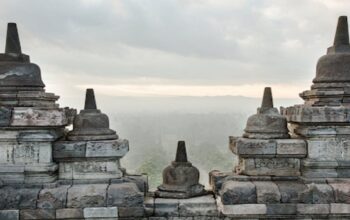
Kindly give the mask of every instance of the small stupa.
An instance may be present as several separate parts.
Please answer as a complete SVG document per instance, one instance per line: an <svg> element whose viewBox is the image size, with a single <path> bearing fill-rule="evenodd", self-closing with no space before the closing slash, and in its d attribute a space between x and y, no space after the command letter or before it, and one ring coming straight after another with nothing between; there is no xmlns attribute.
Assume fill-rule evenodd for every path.
<svg viewBox="0 0 350 220"><path fill-rule="evenodd" d="M115 131L109 128L109 120L107 115L102 113L99 109L97 109L94 92L93 89L87 89L86 92L85 105L83 110L81 110L79 114L75 117L73 125L73 130L68 135L68 140L101 140L118 139L118 136Z"/></svg>
<svg viewBox="0 0 350 220"><path fill-rule="evenodd" d="M257 113L249 117L247 121L246 127L244 131L243 137L249 138L260 139L267 139L288 138L289 136L287 126L287 121L285 117L281 115L277 109L273 105L272 92L270 87L266 87L264 90L263 98L262 102L261 107L257 109Z"/></svg>
<svg viewBox="0 0 350 220"><path fill-rule="evenodd" d="M84 109L74 118L73 130L68 133L66 140L62 140L55 143L54 148L54 159L59 162L60 169L59 174L59 179L112 179L122 177L124 171L120 164L120 160L129 150L129 145L128 140L120 139L119 138L115 131L109 128L109 119L107 115L102 113L97 108L95 97L93 89L87 89L86 92Z"/></svg>
<svg viewBox="0 0 350 220"><path fill-rule="evenodd" d="M157 197L170 198L188 198L201 195L206 194L206 192L203 185L199 184L199 178L200 174L198 169L191 164L187 159L186 146L184 141L179 141L178 143L175 161L174 161L167 167L163 171L163 184L159 186L157 191L155 193Z"/></svg>

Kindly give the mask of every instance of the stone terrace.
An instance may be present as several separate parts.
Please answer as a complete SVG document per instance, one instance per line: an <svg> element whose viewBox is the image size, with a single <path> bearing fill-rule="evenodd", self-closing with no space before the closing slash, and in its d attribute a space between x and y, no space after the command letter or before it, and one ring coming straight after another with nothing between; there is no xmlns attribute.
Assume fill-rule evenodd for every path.
<svg viewBox="0 0 350 220"><path fill-rule="evenodd" d="M0 220L28 220L32 219L45 220L50 219L73 220L151 219L155 220L178 219L194 220L211 219L350 219L350 50L347 17L340 16L333 45L329 47L326 54L319 59L316 70L316 76L310 89L301 93L304 104L278 109L273 106L272 88L265 88L262 103L255 114L249 117L242 137L229 137L229 148L240 163L231 171L225 172L216 170L209 172L211 189L205 189L199 181L199 170L187 158L185 141L179 141L175 158L163 171L163 182L155 193L148 191L147 175L130 175L121 165L120 160L129 152L129 142L125 139L121 139L115 131L109 127L109 117L98 109L93 89L87 89L84 109L78 113L75 109L61 107L55 102L60 98L54 94L46 92L39 66L30 62L29 56L22 53L16 23L8 23L5 53L0 54ZM72 131L67 129L69 125L73 125Z"/></svg>

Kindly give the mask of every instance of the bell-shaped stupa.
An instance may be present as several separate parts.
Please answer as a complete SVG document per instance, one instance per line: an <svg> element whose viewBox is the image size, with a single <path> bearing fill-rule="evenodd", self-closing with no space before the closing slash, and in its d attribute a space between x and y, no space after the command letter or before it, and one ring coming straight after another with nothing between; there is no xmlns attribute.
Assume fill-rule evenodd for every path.
<svg viewBox="0 0 350 220"><path fill-rule="evenodd" d="M105 140L118 139L118 136L115 131L109 128L109 119L107 115L102 113L99 109L97 109L94 92L93 89L87 89L86 92L85 104L84 109L80 111L80 112L75 118L73 124L73 130L68 135L68 140Z"/></svg>
<svg viewBox="0 0 350 220"><path fill-rule="evenodd" d="M186 146L184 141L179 141L178 143L175 161L174 161L167 167L163 171L163 184L158 187L158 191L156 191L156 196L166 198L187 198L202 195L206 193L203 185L199 184L199 178L200 174L198 169L191 164L187 159Z"/></svg>
<svg viewBox="0 0 350 220"><path fill-rule="evenodd" d="M318 59L316 70L316 76L313 80L313 85L311 86L311 90L304 91L299 95L305 100L305 104L315 106L331 106L350 105L350 50L348 26L347 16L340 16L338 20L333 46L329 47L327 50L327 54Z"/></svg>
<svg viewBox="0 0 350 220"><path fill-rule="evenodd" d="M287 126L287 121L285 117L280 114L276 108L274 108L273 103L271 88L269 87L265 87L262 103L260 108L258 108L257 113L253 115L248 118L245 130L243 137L250 138L264 139L285 138L289 138Z"/></svg>

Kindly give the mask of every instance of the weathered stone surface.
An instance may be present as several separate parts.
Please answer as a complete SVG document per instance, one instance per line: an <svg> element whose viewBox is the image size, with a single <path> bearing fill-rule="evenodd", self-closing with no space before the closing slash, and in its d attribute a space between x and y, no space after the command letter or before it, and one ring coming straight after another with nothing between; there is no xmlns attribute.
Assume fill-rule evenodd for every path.
<svg viewBox="0 0 350 220"><path fill-rule="evenodd" d="M277 186L274 182L270 181L255 181L253 182L256 187L257 199L257 203L269 204L270 203L279 203L281 199L281 195Z"/></svg>
<svg viewBox="0 0 350 220"><path fill-rule="evenodd" d="M3 209L24 209L28 208L32 209L36 208L36 204L38 195L40 190L39 188L14 188L9 186L5 186L5 187L0 188L0 210Z"/></svg>
<svg viewBox="0 0 350 220"><path fill-rule="evenodd" d="M251 216L255 217L261 215L265 215L267 212L267 208L265 204L240 204L236 205L223 205L220 209L221 213L225 216L230 217L247 217Z"/></svg>
<svg viewBox="0 0 350 220"><path fill-rule="evenodd" d="M15 107L12 112L11 126L40 126L64 126L68 124L68 120L63 109L39 109L33 108Z"/></svg>
<svg viewBox="0 0 350 220"><path fill-rule="evenodd" d="M297 213L300 214L318 214L316 215L329 214L330 212L330 204L297 204Z"/></svg>
<svg viewBox="0 0 350 220"><path fill-rule="evenodd" d="M339 139L334 138L334 139L318 139L307 140L308 146L308 158L312 159L321 160L334 160L342 158L341 155L341 140Z"/></svg>
<svg viewBox="0 0 350 220"><path fill-rule="evenodd" d="M127 182L131 182L135 183L141 192L148 192L149 185L148 184L148 176L146 174L138 175L132 175L126 174L128 175L124 175L123 180ZM112 178L111 183L113 183L115 182L113 181L118 179L116 179L113 180Z"/></svg>
<svg viewBox="0 0 350 220"><path fill-rule="evenodd" d="M20 210L20 218L24 220L32 220L36 219L40 220L44 219L46 220L51 219L55 219L55 210L53 209L22 209L24 210Z"/></svg>
<svg viewBox="0 0 350 220"><path fill-rule="evenodd" d="M40 163L51 163L52 161L51 142L24 142L20 143L14 142L1 142L0 157L0 163L13 164L17 164Z"/></svg>
<svg viewBox="0 0 350 220"><path fill-rule="evenodd" d="M156 198L154 202L154 215L158 217L164 217L179 216L179 203L178 199L164 198Z"/></svg>
<svg viewBox="0 0 350 220"><path fill-rule="evenodd" d="M106 206L106 196L107 184L90 184L88 185L75 185L68 189L68 194L67 207L70 208L74 208L95 207Z"/></svg>
<svg viewBox="0 0 350 220"><path fill-rule="evenodd" d="M239 163L238 172L239 173L251 176L261 175L264 176L300 176L300 160L296 158L242 158Z"/></svg>
<svg viewBox="0 0 350 220"><path fill-rule="evenodd" d="M60 162L60 166L59 175L60 179L105 179L118 178L122 177L123 173L120 169L119 162L116 160L110 159L112 160L100 160L94 159L92 160L81 161L71 162Z"/></svg>
<svg viewBox="0 0 350 220"><path fill-rule="evenodd" d="M350 204L350 184L347 182L340 182L338 183L332 183L330 184L333 189L335 197L335 202L338 203L345 203Z"/></svg>
<svg viewBox="0 0 350 220"><path fill-rule="evenodd" d="M231 146L234 147L230 150L232 150L234 154L238 155L241 157L271 157L275 156L276 152L276 143L272 141L269 140L259 139L236 138L236 139Z"/></svg>
<svg viewBox="0 0 350 220"><path fill-rule="evenodd" d="M304 140L292 139L277 139L276 142L277 145L276 150L277 157L305 157L307 153L307 149L306 144Z"/></svg>
<svg viewBox="0 0 350 220"><path fill-rule="evenodd" d="M250 182L226 181L222 186L222 188L219 192L220 197L221 195L222 203L225 205L237 204L252 203L256 203L257 201L256 189L254 184Z"/></svg>
<svg viewBox="0 0 350 220"><path fill-rule="evenodd" d="M281 202L284 203L297 203L302 200L301 199L302 192L304 192L307 188L308 187L304 184L297 182L281 181L277 181L274 183L276 183L279 189L281 196Z"/></svg>
<svg viewBox="0 0 350 220"><path fill-rule="evenodd" d="M338 176L336 168L338 167L338 162L336 161L328 161L304 159L302 162L302 172L304 177L311 178L335 178Z"/></svg>
<svg viewBox="0 0 350 220"><path fill-rule="evenodd" d="M344 106L315 106L299 105L295 105L287 108L281 108L283 115L287 117L288 122L305 123L322 123L326 122L339 123L347 123L349 120L348 116L350 109Z"/></svg>
<svg viewBox="0 0 350 220"><path fill-rule="evenodd" d="M150 196L146 196L144 199L144 204L145 216L152 216L154 215L155 203L155 198Z"/></svg>
<svg viewBox="0 0 350 220"><path fill-rule="evenodd" d="M330 205L331 209L330 207L330 213L333 214L349 214L350 212L350 204L338 203L331 203Z"/></svg>
<svg viewBox="0 0 350 220"><path fill-rule="evenodd" d="M12 113L11 109L4 106L0 106L0 126L6 127L4 126L9 126L9 125L11 121L11 111Z"/></svg>
<svg viewBox="0 0 350 220"><path fill-rule="evenodd" d="M306 203L321 204L325 204L332 203L335 201L332 188L327 184L312 184L314 183L306 185L308 188L303 192L302 197L302 201Z"/></svg>
<svg viewBox="0 0 350 220"><path fill-rule="evenodd" d="M0 219L3 220L19 220L19 210L0 210Z"/></svg>
<svg viewBox="0 0 350 220"><path fill-rule="evenodd" d="M92 207L90 208L84 208L83 212L84 214L84 218L114 218L118 217L118 211L117 207Z"/></svg>
<svg viewBox="0 0 350 220"><path fill-rule="evenodd" d="M297 212L297 205L295 204L280 204L276 203L274 204L266 204L267 208L267 215L295 215Z"/></svg>
<svg viewBox="0 0 350 220"><path fill-rule="evenodd" d="M207 195L205 196L201 196L187 199L183 199L179 200L179 215L182 216L217 216L218 214L215 198L211 195Z"/></svg>
<svg viewBox="0 0 350 220"><path fill-rule="evenodd" d="M83 211L83 209L77 208L66 208L62 209L56 209L56 219L77 219L84 218Z"/></svg>
<svg viewBox="0 0 350 220"><path fill-rule="evenodd" d="M107 191L108 196L107 201L108 206L126 207L130 207L143 206L143 193L141 193L135 183L129 182L130 183L111 184L108 188L108 193Z"/></svg>
<svg viewBox="0 0 350 220"><path fill-rule="evenodd" d="M116 140L96 141L91 141L87 142L86 147L86 157L115 157L120 158L124 156L129 150L129 144L128 140L122 139L118 139Z"/></svg>
<svg viewBox="0 0 350 220"><path fill-rule="evenodd" d="M67 195L68 189L70 186L68 185L64 185L66 186L61 186L53 188L49 188L43 189L40 191L37 203L37 207L43 209L54 209L65 208L66 206Z"/></svg>
<svg viewBox="0 0 350 220"><path fill-rule="evenodd" d="M118 209L119 217L128 218L134 217L132 218L139 217L143 217L145 215L145 211L143 206L138 206L136 207L118 207Z"/></svg>
<svg viewBox="0 0 350 220"><path fill-rule="evenodd" d="M53 146L53 156L55 159L68 158L78 158L85 157L86 153L85 151L86 149L86 142L84 141L77 142L67 141L57 141Z"/></svg>

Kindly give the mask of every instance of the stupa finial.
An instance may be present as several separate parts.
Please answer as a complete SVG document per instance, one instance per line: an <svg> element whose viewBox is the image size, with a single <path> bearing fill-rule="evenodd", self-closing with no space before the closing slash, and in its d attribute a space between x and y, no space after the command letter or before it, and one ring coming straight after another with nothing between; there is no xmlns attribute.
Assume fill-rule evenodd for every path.
<svg viewBox="0 0 350 220"><path fill-rule="evenodd" d="M347 16L341 16L338 18L338 22L335 36L334 41L334 46L345 45L349 45L349 38L348 25Z"/></svg>
<svg viewBox="0 0 350 220"><path fill-rule="evenodd" d="M16 23L8 23L7 30L7 35L6 39L5 52L6 54L10 53L21 54L21 47L18 32Z"/></svg>
<svg viewBox="0 0 350 220"><path fill-rule="evenodd" d="M97 109L95 98L94 91L92 88L89 88L87 89L86 90L85 104L84 109L86 110L95 109L93 110Z"/></svg>
<svg viewBox="0 0 350 220"><path fill-rule="evenodd" d="M273 103L271 87L265 87L264 91L263 98L261 106L262 109L268 109L273 108Z"/></svg>
<svg viewBox="0 0 350 220"><path fill-rule="evenodd" d="M176 156L175 162L188 162L187 157L185 141L178 141Z"/></svg>

